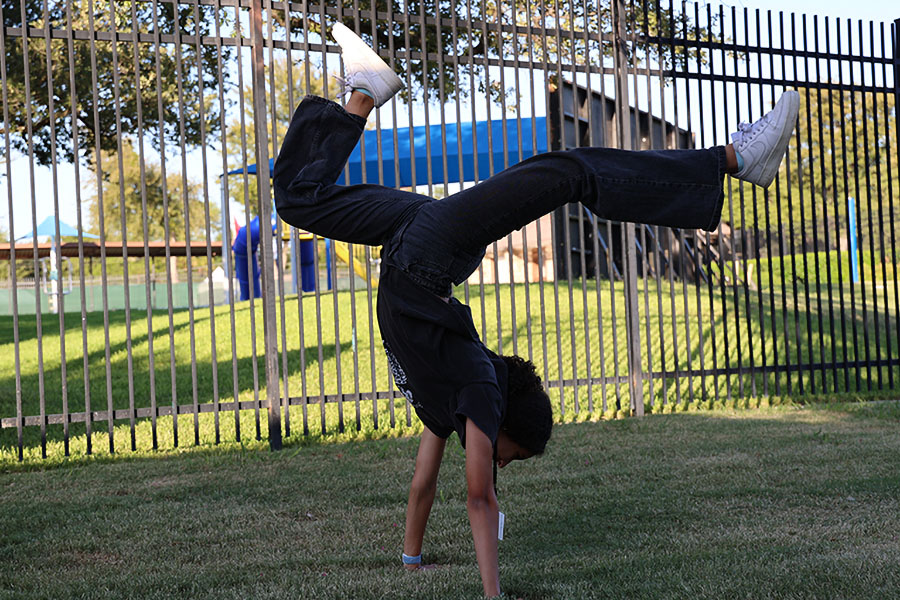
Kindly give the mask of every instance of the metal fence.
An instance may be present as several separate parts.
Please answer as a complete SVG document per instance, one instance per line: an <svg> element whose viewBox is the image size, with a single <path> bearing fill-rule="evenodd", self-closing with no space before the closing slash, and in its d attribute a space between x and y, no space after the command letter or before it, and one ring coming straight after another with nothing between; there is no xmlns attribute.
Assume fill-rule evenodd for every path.
<svg viewBox="0 0 900 600"><path fill-rule="evenodd" d="M353 2L26 0L2 6L0 72L3 110L2 156L8 200L7 286L11 317L0 317L0 453L11 458L131 450L267 437L278 448L283 436L415 428L415 417L392 385L373 316L378 250L311 241L294 229L260 227L261 298L238 301L237 275L252 283L254 254L235 264L233 227L271 221L270 158L277 154L292 109L306 92L335 97L340 50L321 33L339 18L373 42L405 80L406 90L370 118L371 136L344 178L402 185L440 196L471 185L534 151L591 144L637 149L723 145L739 121L757 119L785 88L801 91L800 121L777 181L766 191L726 178L723 223L714 234L602 221L574 204L493 245L482 266L456 293L469 304L485 344L500 353L519 353L535 362L562 420L719 404L743 405L771 397L896 394L900 369L896 230L898 26L687 3L558 0L409 2ZM100 311L86 294L93 262L100 264ZM179 309L176 255L186 275L187 309ZM411 155L405 163L387 151L408 140ZM49 296L25 311L20 291ZM39 221L53 215L53 233L41 238ZM123 295L121 310L110 303L114 288ZM218 268L227 275L217 290L213 274ZM60 284L68 276L76 282L66 295ZM304 264L313 280L299 285ZM153 308L164 287L164 309Z"/></svg>

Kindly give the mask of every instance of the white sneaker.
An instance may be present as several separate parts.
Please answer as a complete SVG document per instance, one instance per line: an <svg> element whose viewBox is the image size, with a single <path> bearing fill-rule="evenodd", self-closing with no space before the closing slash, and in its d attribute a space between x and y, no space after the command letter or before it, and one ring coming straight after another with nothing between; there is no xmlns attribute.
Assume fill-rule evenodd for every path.
<svg viewBox="0 0 900 600"><path fill-rule="evenodd" d="M341 46L342 51L341 55L344 63L345 77L340 80L344 86L344 93L360 87L372 94L376 107L380 107L403 88L403 82L379 56L359 36L340 22L333 26L331 33L336 42Z"/></svg>
<svg viewBox="0 0 900 600"><path fill-rule="evenodd" d="M796 91L787 91L781 97L773 109L753 124L741 123L738 131L732 134L733 146L743 159L743 168L733 175L735 177L765 187L769 186L775 178L798 118L800 98Z"/></svg>

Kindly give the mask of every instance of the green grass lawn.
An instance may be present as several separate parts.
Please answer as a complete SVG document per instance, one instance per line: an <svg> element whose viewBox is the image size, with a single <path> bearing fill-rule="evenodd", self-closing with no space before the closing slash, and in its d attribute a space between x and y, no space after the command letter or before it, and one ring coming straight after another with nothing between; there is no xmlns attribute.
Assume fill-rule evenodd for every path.
<svg viewBox="0 0 900 600"><path fill-rule="evenodd" d="M557 426L545 457L514 464L499 473L500 508L507 513L506 539L500 544L501 584L506 593L527 599L616 598L897 598L900 594L900 477L898 473L900 406L896 402L678 414ZM194 451L143 451L114 460L101 457L70 460L63 469L7 464L0 478L0 598L192 598L196 599L293 598L479 598L480 584L465 508L464 455L455 440L449 445L424 549L425 559L443 565L436 573L405 573L399 564L407 486L412 474L416 438L402 438L327 444L295 441L282 452L268 452L264 443L226 444Z"/></svg>
<svg viewBox="0 0 900 600"><path fill-rule="evenodd" d="M839 282L850 283L852 278L851 256L849 251L829 250L831 251L799 252L792 254L767 256L736 262L731 260L711 263L708 268L716 274L724 268L727 277L743 281L750 280L754 284L766 288L772 285L780 286L783 280L789 286L796 280L801 286L806 282L824 285L838 285ZM857 254L857 264L859 280L871 283L893 285L893 281L898 278L898 266L891 263L892 255L880 252L873 254L865 249Z"/></svg>
<svg viewBox="0 0 900 600"><path fill-rule="evenodd" d="M647 409L672 411L687 404L742 403L758 397L890 397L900 384L900 368L870 366L867 361L900 357L896 301L892 289L853 287L811 288L753 290L639 281L643 371L691 372L643 381ZM233 316L228 306L173 312L171 326L167 311L131 311L129 324L124 311L88 314L83 335L80 314L66 313L64 338L57 315L43 315L40 342L35 316L19 317L20 344L15 348L12 317L0 318L0 417L16 416L16 355L18 351L22 411L25 416L84 411L89 398L92 411L141 407L202 404L266 398L261 304L237 303ZM530 285L469 287L468 301L485 343L495 351L531 357L549 386L560 422L614 414L629 407L623 284L579 280ZM284 368L279 394L320 400L325 395L343 394L344 402L295 407L289 413L291 433L333 434L355 429L384 435L384 428L418 426L405 405L384 396L392 390L376 324L370 324L367 291L288 297L278 306L279 369ZM113 447L122 450L159 445L206 443L237 438L248 439L266 435L266 415L247 410L237 417L231 412L180 417L177 432L171 418L115 421ZM25 427L23 447L62 455L63 426ZM851 363L851 368L802 368L763 375L736 370L767 365L830 363L834 359ZM7 460L18 444L16 430L0 429L0 461ZM108 447L108 422L93 423L92 451ZM84 423L71 423L72 452L87 451ZM702 375L699 369L733 367L731 375ZM383 394L376 404L360 395L374 391ZM586 378L609 377L607 384L585 384ZM373 417L377 412L379 432L374 432ZM60 361L64 339L66 362Z"/></svg>

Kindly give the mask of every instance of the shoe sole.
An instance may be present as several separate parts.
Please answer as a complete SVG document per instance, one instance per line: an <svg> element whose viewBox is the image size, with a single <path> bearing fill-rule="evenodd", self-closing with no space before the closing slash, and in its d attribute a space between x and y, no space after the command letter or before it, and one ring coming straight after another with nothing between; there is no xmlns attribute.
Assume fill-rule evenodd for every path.
<svg viewBox="0 0 900 600"><path fill-rule="evenodd" d="M383 84L390 90L397 91L403 87L403 82L391 69L389 65L354 32L338 21L332 28L331 35L342 49L348 49L353 51L364 60L367 66L371 67L371 72L380 79Z"/></svg>
<svg viewBox="0 0 900 600"><path fill-rule="evenodd" d="M767 188L774 180L787 148L790 139L796 126L800 101L799 94L795 91L786 91L775 107L776 114L772 116L773 120L778 121L787 120L789 126L784 128L773 149L765 159L759 179L759 185Z"/></svg>

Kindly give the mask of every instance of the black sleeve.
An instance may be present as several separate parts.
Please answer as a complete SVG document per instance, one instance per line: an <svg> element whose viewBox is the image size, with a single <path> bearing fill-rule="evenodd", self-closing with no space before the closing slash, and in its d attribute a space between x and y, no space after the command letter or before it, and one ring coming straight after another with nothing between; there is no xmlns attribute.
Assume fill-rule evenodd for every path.
<svg viewBox="0 0 900 600"><path fill-rule="evenodd" d="M465 445L464 434L465 428L464 424L466 419L471 419L474 423L491 441L495 443L501 422L501 409L502 397L499 386L495 383L474 383L466 386L459 391L457 398L457 406L455 412L455 418L463 425L459 430L461 439Z"/></svg>

